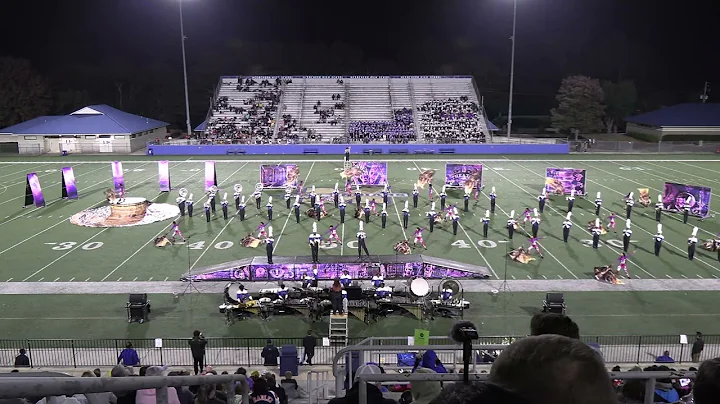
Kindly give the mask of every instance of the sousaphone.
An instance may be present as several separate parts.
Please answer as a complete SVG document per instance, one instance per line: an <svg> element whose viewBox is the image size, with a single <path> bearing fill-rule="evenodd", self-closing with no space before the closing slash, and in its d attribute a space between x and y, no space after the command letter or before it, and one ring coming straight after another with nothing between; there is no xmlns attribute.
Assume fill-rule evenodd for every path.
<svg viewBox="0 0 720 404"><path fill-rule="evenodd" d="M243 189L243 188L241 184L235 184L233 188L236 193L241 194Z"/></svg>

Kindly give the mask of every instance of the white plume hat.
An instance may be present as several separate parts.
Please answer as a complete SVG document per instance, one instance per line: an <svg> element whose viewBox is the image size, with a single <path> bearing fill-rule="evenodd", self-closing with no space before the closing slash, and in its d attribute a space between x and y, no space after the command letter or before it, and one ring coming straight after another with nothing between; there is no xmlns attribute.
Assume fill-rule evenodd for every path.
<svg viewBox="0 0 720 404"><path fill-rule="evenodd" d="M631 225L631 220L629 219L627 219L626 224L626 228L629 229L630 229Z"/></svg>
<svg viewBox="0 0 720 404"><path fill-rule="evenodd" d="M226 191L223 195L223 199L227 199L227 193Z"/></svg>
<svg viewBox="0 0 720 404"><path fill-rule="evenodd" d="M694 227L692 233L692 237L696 237L698 231L698 227Z"/></svg>
<svg viewBox="0 0 720 404"><path fill-rule="evenodd" d="M634 195L634 192L630 192L629 195L629 199L633 199Z"/></svg>
<svg viewBox="0 0 720 404"><path fill-rule="evenodd" d="M442 188L442 193L445 193L446 191L446 185L443 185Z"/></svg>
<svg viewBox="0 0 720 404"><path fill-rule="evenodd" d="M189 200L193 200L193 195L194 194L190 193Z"/></svg>
<svg viewBox="0 0 720 404"><path fill-rule="evenodd" d="M313 222L312 225L313 233L317 233L317 222Z"/></svg>
<svg viewBox="0 0 720 404"><path fill-rule="evenodd" d="M491 189L491 192L494 193L495 193L496 189L494 185Z"/></svg>
<svg viewBox="0 0 720 404"><path fill-rule="evenodd" d="M566 220L571 220L572 212L568 212L566 216Z"/></svg>
<svg viewBox="0 0 720 404"><path fill-rule="evenodd" d="M386 210L386 203L383 203L383 210Z"/></svg>
<svg viewBox="0 0 720 404"><path fill-rule="evenodd" d="M271 239L273 236L273 230L272 226L269 226L268 229L268 234Z"/></svg>
<svg viewBox="0 0 720 404"><path fill-rule="evenodd" d="M490 212L491 211L487 210L485 212L485 217L489 217L490 216Z"/></svg>
<svg viewBox="0 0 720 404"><path fill-rule="evenodd" d="M657 224L657 230L660 235L662 232L662 224L658 223L660 224Z"/></svg>
<svg viewBox="0 0 720 404"><path fill-rule="evenodd" d="M435 211L436 205L435 201L434 203L433 201L431 204L431 211Z"/></svg>
<svg viewBox="0 0 720 404"><path fill-rule="evenodd" d="M575 197L573 196L575 196L575 191L573 188L571 191L571 196Z"/></svg>
<svg viewBox="0 0 720 404"><path fill-rule="evenodd" d="M533 210L534 216L538 216L538 213L537 208L534 208Z"/></svg>
<svg viewBox="0 0 720 404"><path fill-rule="evenodd" d="M359 221L359 230L362 231L363 231L364 223L363 221Z"/></svg>
<svg viewBox="0 0 720 404"><path fill-rule="evenodd" d="M344 203L344 198L341 194L339 197L339 201L340 203Z"/></svg>
<svg viewBox="0 0 720 404"><path fill-rule="evenodd" d="M515 214L515 210L511 210L509 217L510 218L514 218Z"/></svg>
<svg viewBox="0 0 720 404"><path fill-rule="evenodd" d="M244 203L245 203L245 197L243 194L241 197L241 202Z"/></svg>
<svg viewBox="0 0 720 404"><path fill-rule="evenodd" d="M272 204L272 196L269 196L268 199L268 203L271 204Z"/></svg>
<svg viewBox="0 0 720 404"><path fill-rule="evenodd" d="M315 192L316 187L314 186L316 185L312 185L312 192Z"/></svg>
<svg viewBox="0 0 720 404"><path fill-rule="evenodd" d="M454 206L453 211L454 215L458 215L459 214L457 208L455 207Z"/></svg>
<svg viewBox="0 0 720 404"><path fill-rule="evenodd" d="M408 209L409 203L406 199L404 208L407 209Z"/></svg>
<svg viewBox="0 0 720 404"><path fill-rule="evenodd" d="M339 186L338 182L336 182L334 188L336 190L338 190L338 184Z"/></svg>
<svg viewBox="0 0 720 404"><path fill-rule="evenodd" d="M595 227L600 227L600 220L601 219L597 218L595 220Z"/></svg>
<svg viewBox="0 0 720 404"><path fill-rule="evenodd" d="M599 199L601 198L601 192L598 191L596 195L596 198Z"/></svg>
<svg viewBox="0 0 720 404"><path fill-rule="evenodd" d="M657 199L659 203L662 203L663 202L663 198L662 195L658 194L658 195Z"/></svg>

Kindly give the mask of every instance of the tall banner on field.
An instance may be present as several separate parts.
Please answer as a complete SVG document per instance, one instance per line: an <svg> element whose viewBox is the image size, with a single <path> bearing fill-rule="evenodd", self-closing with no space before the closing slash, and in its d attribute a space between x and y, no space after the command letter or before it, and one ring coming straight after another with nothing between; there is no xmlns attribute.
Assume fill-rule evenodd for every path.
<svg viewBox="0 0 720 404"><path fill-rule="evenodd" d="M209 191L213 186L217 186L217 179L215 165L215 161L205 161L205 192Z"/></svg>
<svg viewBox="0 0 720 404"><path fill-rule="evenodd" d="M168 192L171 190L170 175L169 168L169 164L168 160L158 161L159 180L159 184L160 192Z"/></svg>
<svg viewBox="0 0 720 404"><path fill-rule="evenodd" d="M573 189L576 195L586 195L586 170L569 168L546 168L545 188L547 193L551 195L559 195L570 194Z"/></svg>
<svg viewBox="0 0 720 404"><path fill-rule="evenodd" d="M680 212L684 210L685 206L689 206L690 210L689 214L698 217L704 217L708 216L710 208L711 192L711 188L684 184L670 183L664 183L663 202L663 209L674 212Z"/></svg>
<svg viewBox="0 0 720 404"><path fill-rule="evenodd" d="M120 194L124 193L125 188L124 181L124 174L122 164L122 162L116 162L111 162L112 173L115 192Z"/></svg>
<svg viewBox="0 0 720 404"><path fill-rule="evenodd" d="M78 194L74 172L72 167L62 167L62 193L61 197L67 199L78 199Z"/></svg>
<svg viewBox="0 0 720 404"><path fill-rule="evenodd" d="M299 167L295 164L279 164L275 165L261 165L260 170L260 181L263 185L263 188L285 188L290 187L295 188L298 184L298 180L300 172Z"/></svg>
<svg viewBox="0 0 720 404"><path fill-rule="evenodd" d="M353 184L369 186L381 186L387 183L387 162L371 161L369 162L353 162L351 167L344 170L340 173L342 178L348 180Z"/></svg>
<svg viewBox="0 0 720 404"><path fill-rule="evenodd" d="M445 166L445 186L450 187L463 188L465 192L469 194L473 192L474 189L478 189L481 187L482 179L482 164L453 164L447 163Z"/></svg>
<svg viewBox="0 0 720 404"><path fill-rule="evenodd" d="M28 206L34 203L36 207L45 207L45 201L37 174L34 173L27 174L26 184L25 199L24 206Z"/></svg>

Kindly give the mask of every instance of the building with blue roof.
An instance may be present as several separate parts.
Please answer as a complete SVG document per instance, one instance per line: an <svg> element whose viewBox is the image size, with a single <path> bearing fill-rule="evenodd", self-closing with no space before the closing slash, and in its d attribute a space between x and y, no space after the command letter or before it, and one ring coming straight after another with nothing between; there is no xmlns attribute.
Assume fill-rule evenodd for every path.
<svg viewBox="0 0 720 404"><path fill-rule="evenodd" d="M8 143L12 149L17 145L17 151L22 154L61 153L65 151L72 153L127 153L144 148L149 141L166 136L168 123L124 112L107 105L90 105L67 115L59 116L42 116L0 130L0 142L5 146L2 150L8 150Z"/></svg>
<svg viewBox="0 0 720 404"><path fill-rule="evenodd" d="M628 134L659 141L666 140L700 140L720 137L720 104L714 103L683 103L642 114L625 118L627 123L626 130Z"/></svg>

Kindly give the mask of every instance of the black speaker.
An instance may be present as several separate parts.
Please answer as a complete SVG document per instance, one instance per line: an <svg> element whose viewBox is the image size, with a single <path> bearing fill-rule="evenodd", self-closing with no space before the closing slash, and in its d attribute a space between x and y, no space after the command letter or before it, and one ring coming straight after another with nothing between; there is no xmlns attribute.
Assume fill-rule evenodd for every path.
<svg viewBox="0 0 720 404"><path fill-rule="evenodd" d="M347 299L350 301L362 300L363 298L363 294L362 287L358 286L349 286L344 289L347 293Z"/></svg>
<svg viewBox="0 0 720 404"><path fill-rule="evenodd" d="M550 313L565 314L566 307L563 293L546 293L546 297L543 303L543 312Z"/></svg>
<svg viewBox="0 0 720 404"><path fill-rule="evenodd" d="M563 293L547 293L546 296L546 301L549 305L552 304L560 304L560 305L564 304L564 297Z"/></svg>
<svg viewBox="0 0 720 404"><path fill-rule="evenodd" d="M146 292L142 294L129 294L128 303L131 305L146 305L148 301Z"/></svg>

